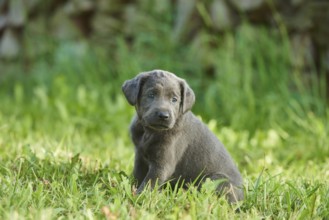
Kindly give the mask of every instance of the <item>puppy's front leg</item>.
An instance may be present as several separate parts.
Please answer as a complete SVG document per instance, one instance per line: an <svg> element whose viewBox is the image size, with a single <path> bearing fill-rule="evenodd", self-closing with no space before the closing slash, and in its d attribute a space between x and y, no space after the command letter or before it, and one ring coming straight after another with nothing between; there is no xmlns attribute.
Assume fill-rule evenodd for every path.
<svg viewBox="0 0 329 220"><path fill-rule="evenodd" d="M136 151L134 167L133 173L134 177L137 182L137 187L139 187L141 185L147 174L149 169L148 166L148 165L144 159L140 154L138 151Z"/></svg>
<svg viewBox="0 0 329 220"><path fill-rule="evenodd" d="M149 182L150 186L150 188L153 189L157 183L160 186L168 180L172 174L174 170L174 167L168 165L164 166L160 166L156 164L151 163L147 174L140 186L138 187L137 192L139 194L142 192Z"/></svg>

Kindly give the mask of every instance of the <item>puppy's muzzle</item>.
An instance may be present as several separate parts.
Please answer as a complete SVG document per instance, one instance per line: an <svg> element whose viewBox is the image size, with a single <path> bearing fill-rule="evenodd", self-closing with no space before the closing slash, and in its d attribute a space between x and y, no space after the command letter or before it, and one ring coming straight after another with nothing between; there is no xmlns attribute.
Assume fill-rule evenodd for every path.
<svg viewBox="0 0 329 220"><path fill-rule="evenodd" d="M175 121L171 112L167 109L163 109L157 108L159 109L155 109L149 116L144 118L147 125L154 129L159 130L166 130L172 128L174 124L174 120Z"/></svg>
<svg viewBox="0 0 329 220"><path fill-rule="evenodd" d="M156 114L158 118L159 119L163 121L166 121L170 119L170 113L167 111L157 111Z"/></svg>

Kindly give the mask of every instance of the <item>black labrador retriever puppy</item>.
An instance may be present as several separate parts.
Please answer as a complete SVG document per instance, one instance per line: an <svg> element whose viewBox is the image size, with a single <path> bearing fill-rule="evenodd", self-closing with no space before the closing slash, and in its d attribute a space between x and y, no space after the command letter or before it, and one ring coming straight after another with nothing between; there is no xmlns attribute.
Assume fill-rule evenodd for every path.
<svg viewBox="0 0 329 220"><path fill-rule="evenodd" d="M242 177L228 152L214 134L190 111L195 101L195 96L193 91L184 80L169 72L161 70L155 70L147 72L143 72L139 74L133 79L125 81L122 87L123 92L126 98L131 105L135 106L137 114L133 119L130 129L132 140L135 146L135 161L133 174L137 181L137 193L139 193L149 184L152 189L157 184L161 185L168 182L173 186L179 182L199 184L206 178L214 179L223 179L217 188L220 194L225 194L229 202L235 202L243 199L242 181Z"/></svg>

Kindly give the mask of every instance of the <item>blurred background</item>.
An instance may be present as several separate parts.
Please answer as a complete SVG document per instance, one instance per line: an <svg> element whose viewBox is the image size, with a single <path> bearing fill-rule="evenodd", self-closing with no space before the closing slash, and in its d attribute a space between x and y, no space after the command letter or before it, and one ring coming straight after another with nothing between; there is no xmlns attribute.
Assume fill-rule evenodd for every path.
<svg viewBox="0 0 329 220"><path fill-rule="evenodd" d="M322 0L144 0L0 0L0 121L14 131L28 135L28 131L35 131L60 137L69 129L87 134L99 134L103 132L112 137L99 142L116 140L117 135L127 131L128 124L134 110L126 103L121 93L121 86L124 80L131 78L139 72L154 69L165 69L185 78L194 90L197 98L193 111L207 121L215 120L215 127L228 127L236 131L247 131L247 137L253 137L257 132L272 131L283 140L288 140L289 135L308 134L316 149L328 151L324 143L328 130L327 121L328 117L329 49L329 1ZM320 152L318 157L327 157Z"/></svg>
<svg viewBox="0 0 329 220"><path fill-rule="evenodd" d="M245 182L246 202L239 215L252 219L279 218L328 219L329 141L329 0L0 0L0 199L0 215L0 219L18 219L21 215L36 219L36 212L41 220L48 216L72 218L93 218L92 214L104 216L100 210L109 207L115 219L123 213L132 218L140 216L151 218L172 218L185 216L196 216L202 206L201 216L230 216L222 202L209 203L209 197L194 201L194 197L169 197L150 197L145 203L138 199L131 199L131 185L127 178L133 169L134 149L128 133L129 124L135 111L124 98L120 88L124 81L133 77L140 72L155 69L164 69L186 79L196 95L196 102L192 109L223 142L241 171ZM177 204L183 203L175 207L170 202L170 198ZM219 211L211 211L218 205Z"/></svg>
<svg viewBox="0 0 329 220"><path fill-rule="evenodd" d="M92 218L92 214L101 215L103 208L109 206L115 220L122 212L134 219L135 211L132 206L137 205L136 213L143 218L176 218L196 216L202 206L204 216L231 215L226 206L219 205L218 210L208 197L195 202L193 198L176 196L149 197L144 201L131 199L131 185L127 178L133 169L134 149L128 133L129 124L135 109L127 103L121 91L122 83L140 72L155 69L164 69L186 79L196 94L196 102L192 110L200 117L225 145L237 164L244 178L246 197L241 219L267 219L273 217L285 219L329 219L328 193L329 167L329 0L0 0L0 219L19 219L19 215L36 219L35 213L39 213L40 219L51 218L80 218Z"/></svg>

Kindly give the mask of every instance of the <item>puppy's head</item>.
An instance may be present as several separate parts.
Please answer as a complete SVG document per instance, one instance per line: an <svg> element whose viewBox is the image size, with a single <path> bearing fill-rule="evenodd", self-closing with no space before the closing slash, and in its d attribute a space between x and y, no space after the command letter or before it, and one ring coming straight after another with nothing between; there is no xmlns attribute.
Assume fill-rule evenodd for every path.
<svg viewBox="0 0 329 220"><path fill-rule="evenodd" d="M194 92L192 90L184 80L169 72L161 70L154 70L147 72L143 72L137 75L135 78L125 81L122 87L123 92L129 103L135 107L139 118L143 124L145 126L155 130L167 130L173 128L178 118L183 114L190 110L194 104L195 98Z"/></svg>

